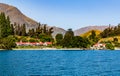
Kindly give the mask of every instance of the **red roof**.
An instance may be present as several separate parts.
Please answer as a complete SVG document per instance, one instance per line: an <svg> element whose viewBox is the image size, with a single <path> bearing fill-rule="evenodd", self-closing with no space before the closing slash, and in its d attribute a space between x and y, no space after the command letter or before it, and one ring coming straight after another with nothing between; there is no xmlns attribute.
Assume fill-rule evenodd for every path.
<svg viewBox="0 0 120 76"><path fill-rule="evenodd" d="M24 44L22 45L26 44L30 44L34 45L38 44L43 45L45 43L41 42L16 42L16 44L22 44L20 45ZM51 45L53 43L51 42L45 42L46 44Z"/></svg>
<svg viewBox="0 0 120 76"><path fill-rule="evenodd" d="M51 44L53 43L51 42L45 42L50 45Z"/></svg>

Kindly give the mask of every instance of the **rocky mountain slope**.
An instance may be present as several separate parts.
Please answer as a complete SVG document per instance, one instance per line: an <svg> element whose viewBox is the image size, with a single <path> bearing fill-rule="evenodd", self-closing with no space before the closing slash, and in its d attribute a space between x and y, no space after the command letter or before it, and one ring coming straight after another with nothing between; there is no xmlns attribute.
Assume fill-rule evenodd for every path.
<svg viewBox="0 0 120 76"><path fill-rule="evenodd" d="M20 24L26 24L27 30L28 32L28 29L34 28L38 27L38 22L37 22L30 18L24 15L20 10L13 6L6 4L0 3L0 13L3 12L8 16L10 17L11 23L17 22L15 23ZM66 31L64 29L56 27L54 27L53 30L54 31L53 36L54 36L58 33L64 34ZM52 26L47 26L50 27Z"/></svg>

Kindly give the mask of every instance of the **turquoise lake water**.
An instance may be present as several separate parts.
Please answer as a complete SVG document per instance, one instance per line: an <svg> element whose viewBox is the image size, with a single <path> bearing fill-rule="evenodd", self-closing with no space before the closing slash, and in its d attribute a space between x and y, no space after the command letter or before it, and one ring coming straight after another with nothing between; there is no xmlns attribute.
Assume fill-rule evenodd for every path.
<svg viewBox="0 0 120 76"><path fill-rule="evenodd" d="M120 76L120 51L74 51L70 50L72 51L0 51L0 76Z"/></svg>

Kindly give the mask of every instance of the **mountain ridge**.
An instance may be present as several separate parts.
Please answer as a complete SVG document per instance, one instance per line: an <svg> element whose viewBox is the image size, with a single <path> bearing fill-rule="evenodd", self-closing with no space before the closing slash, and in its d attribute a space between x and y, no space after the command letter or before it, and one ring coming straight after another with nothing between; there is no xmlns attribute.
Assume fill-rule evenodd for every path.
<svg viewBox="0 0 120 76"><path fill-rule="evenodd" d="M80 36L80 35L85 33L91 30L98 30L102 31L110 26L104 25L101 26L88 26L80 28L74 31L75 36Z"/></svg>

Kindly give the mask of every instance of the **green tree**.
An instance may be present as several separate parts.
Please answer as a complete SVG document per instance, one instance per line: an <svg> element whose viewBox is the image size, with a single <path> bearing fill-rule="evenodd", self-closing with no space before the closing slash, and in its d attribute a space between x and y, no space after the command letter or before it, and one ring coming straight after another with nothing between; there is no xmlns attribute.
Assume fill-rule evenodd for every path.
<svg viewBox="0 0 120 76"><path fill-rule="evenodd" d="M18 35L18 27L16 22L15 21L13 25L14 27L14 35Z"/></svg>
<svg viewBox="0 0 120 76"><path fill-rule="evenodd" d="M5 13L2 12L0 15L0 38L3 38L8 36L11 35L11 29L9 16L8 15L6 19Z"/></svg>
<svg viewBox="0 0 120 76"><path fill-rule="evenodd" d="M53 42L54 38L53 40L52 36L47 35L43 33L44 34L40 34L39 37L40 41L45 42Z"/></svg>
<svg viewBox="0 0 120 76"><path fill-rule="evenodd" d="M72 40L74 36L74 31L73 33L72 29L68 29L68 30L65 35L63 41L63 47L72 47Z"/></svg>
<svg viewBox="0 0 120 76"><path fill-rule="evenodd" d="M23 37L21 38L22 42L28 42L27 38L25 37Z"/></svg>
<svg viewBox="0 0 120 76"><path fill-rule="evenodd" d="M11 24L11 35L12 35L16 34L14 32L15 30L13 24Z"/></svg>
<svg viewBox="0 0 120 76"><path fill-rule="evenodd" d="M6 18L5 13L1 13L0 16L0 49L11 49L15 47L16 46L15 39L14 37L8 35L12 35L12 27L10 23L10 19L8 15Z"/></svg>
<svg viewBox="0 0 120 76"><path fill-rule="evenodd" d="M36 40L34 39L30 39L29 42L36 42Z"/></svg>
<svg viewBox="0 0 120 76"><path fill-rule="evenodd" d="M2 39L0 39L0 49L11 49L16 47L16 42L15 44L16 41L14 37L12 36L7 37Z"/></svg>
<svg viewBox="0 0 120 76"><path fill-rule="evenodd" d="M96 38L96 34L94 30L92 30L90 37L89 35L90 40L94 40Z"/></svg>
<svg viewBox="0 0 120 76"><path fill-rule="evenodd" d="M120 26L119 24L116 28L115 26L114 28L109 25L109 27L105 29L101 34L100 32L100 36L103 38L114 36L119 35L120 34L119 29L120 31Z"/></svg>
<svg viewBox="0 0 120 76"><path fill-rule="evenodd" d="M6 18L4 13L1 13L0 16L0 38L7 37L8 35L7 30L7 26L6 22L7 24Z"/></svg>
<svg viewBox="0 0 120 76"><path fill-rule="evenodd" d="M72 47L75 48L85 48L89 47L90 43L91 42L87 39L89 38L84 38L79 36L75 36L72 41Z"/></svg>
<svg viewBox="0 0 120 76"><path fill-rule="evenodd" d="M115 48L113 44L107 43L106 46L106 48L110 50L114 50Z"/></svg>
<svg viewBox="0 0 120 76"><path fill-rule="evenodd" d="M91 46L92 45L98 42L99 40L99 36L97 36L95 31L93 29L91 32L91 35L88 37L91 42Z"/></svg>
<svg viewBox="0 0 120 76"><path fill-rule="evenodd" d="M63 35L62 34L58 34L55 36L56 42L57 45L62 45Z"/></svg>
<svg viewBox="0 0 120 76"><path fill-rule="evenodd" d="M48 32L48 36L49 34L51 36L54 31L53 32L53 27L51 27Z"/></svg>
<svg viewBox="0 0 120 76"><path fill-rule="evenodd" d="M12 29L10 19L8 15L6 20L7 28L6 26L7 30L7 36L12 34Z"/></svg>
<svg viewBox="0 0 120 76"><path fill-rule="evenodd" d="M48 25L44 24L43 33L45 33L46 35L47 30L47 26Z"/></svg>
<svg viewBox="0 0 120 76"><path fill-rule="evenodd" d="M34 29L29 29L28 35L31 37L35 37L35 33Z"/></svg>
<svg viewBox="0 0 120 76"><path fill-rule="evenodd" d="M22 29L21 33L22 31L22 36L26 36L26 28L25 24L23 24L21 29Z"/></svg>
<svg viewBox="0 0 120 76"><path fill-rule="evenodd" d="M21 36L22 32L21 31L21 27L18 23L17 32L18 30L17 35L20 36Z"/></svg>
<svg viewBox="0 0 120 76"><path fill-rule="evenodd" d="M40 22L38 28L36 28L36 35L38 38L39 34L43 33L42 32L41 25Z"/></svg>

